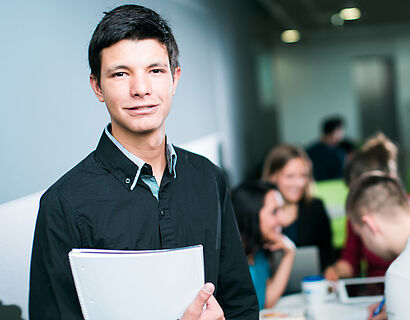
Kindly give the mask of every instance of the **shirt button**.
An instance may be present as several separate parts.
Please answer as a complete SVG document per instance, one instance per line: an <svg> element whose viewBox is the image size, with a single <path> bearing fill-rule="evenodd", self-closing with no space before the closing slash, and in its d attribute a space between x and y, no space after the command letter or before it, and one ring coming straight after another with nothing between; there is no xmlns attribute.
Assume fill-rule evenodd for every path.
<svg viewBox="0 0 410 320"><path fill-rule="evenodd" d="M161 210L160 213L163 217L165 215L165 211L163 210Z"/></svg>
<svg viewBox="0 0 410 320"><path fill-rule="evenodd" d="M126 184L129 184L131 180L128 178L126 178L125 181Z"/></svg>

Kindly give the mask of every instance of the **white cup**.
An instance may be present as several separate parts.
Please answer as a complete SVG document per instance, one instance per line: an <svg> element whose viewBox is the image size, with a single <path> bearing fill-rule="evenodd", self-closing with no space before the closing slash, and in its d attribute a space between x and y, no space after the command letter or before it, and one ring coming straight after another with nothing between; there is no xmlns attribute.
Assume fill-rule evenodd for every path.
<svg viewBox="0 0 410 320"><path fill-rule="evenodd" d="M331 283L321 276L316 276L312 276L304 277L301 282L302 286L302 291L304 296L307 303L321 303L330 300L334 295Z"/></svg>

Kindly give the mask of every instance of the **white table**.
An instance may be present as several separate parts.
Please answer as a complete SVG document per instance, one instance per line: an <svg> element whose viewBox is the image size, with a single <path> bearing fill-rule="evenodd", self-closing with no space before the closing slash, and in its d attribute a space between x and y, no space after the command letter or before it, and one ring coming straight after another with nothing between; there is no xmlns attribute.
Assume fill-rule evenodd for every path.
<svg viewBox="0 0 410 320"><path fill-rule="evenodd" d="M306 303L302 294L294 294L282 297L272 309L265 309L260 312L260 319L268 320L271 319L276 319L263 316L270 313L279 312L289 313L294 315L296 320L298 315L302 315L301 319L303 319L303 314L307 320L367 320L367 304L341 304L335 297L328 301L320 303L316 303L306 304Z"/></svg>

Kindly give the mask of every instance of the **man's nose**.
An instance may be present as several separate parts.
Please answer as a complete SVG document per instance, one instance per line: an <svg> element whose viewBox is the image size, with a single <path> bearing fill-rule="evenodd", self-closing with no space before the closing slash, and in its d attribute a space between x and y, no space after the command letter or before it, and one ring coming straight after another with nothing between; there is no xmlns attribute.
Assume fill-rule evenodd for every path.
<svg viewBox="0 0 410 320"><path fill-rule="evenodd" d="M130 92L132 96L137 96L142 98L143 97L151 94L151 85L147 75L143 74L138 74L140 75L136 75L132 78L131 83Z"/></svg>

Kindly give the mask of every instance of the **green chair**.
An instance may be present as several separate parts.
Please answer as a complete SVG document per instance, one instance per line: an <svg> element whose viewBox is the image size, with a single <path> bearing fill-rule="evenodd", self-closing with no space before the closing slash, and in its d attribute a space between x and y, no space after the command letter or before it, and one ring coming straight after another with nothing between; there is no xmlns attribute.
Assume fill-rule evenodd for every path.
<svg viewBox="0 0 410 320"><path fill-rule="evenodd" d="M348 193L348 189L345 184L340 178L336 180L330 180L315 182L314 196L320 199L324 202L326 208L329 215L330 222L333 236L332 241L334 248L338 249L342 249L345 242L346 232L346 224L345 203Z"/></svg>

